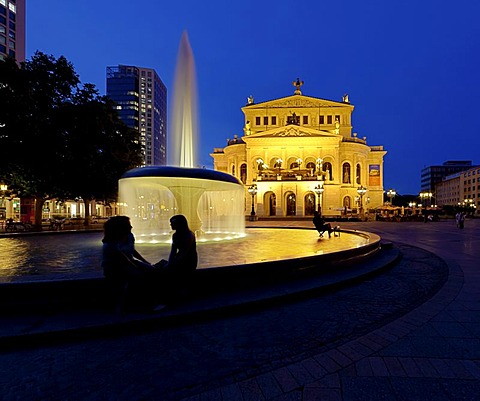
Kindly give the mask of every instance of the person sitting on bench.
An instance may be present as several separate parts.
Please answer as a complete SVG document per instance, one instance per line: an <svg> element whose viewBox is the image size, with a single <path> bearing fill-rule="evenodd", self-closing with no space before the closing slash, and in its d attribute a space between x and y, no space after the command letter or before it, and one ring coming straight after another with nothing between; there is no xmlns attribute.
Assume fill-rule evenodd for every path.
<svg viewBox="0 0 480 401"><path fill-rule="evenodd" d="M326 223L326 222L323 218L318 211L314 211L313 223L316 229L319 233L321 238L322 237L323 237L324 232L327 231L330 239L333 230L330 223Z"/></svg>

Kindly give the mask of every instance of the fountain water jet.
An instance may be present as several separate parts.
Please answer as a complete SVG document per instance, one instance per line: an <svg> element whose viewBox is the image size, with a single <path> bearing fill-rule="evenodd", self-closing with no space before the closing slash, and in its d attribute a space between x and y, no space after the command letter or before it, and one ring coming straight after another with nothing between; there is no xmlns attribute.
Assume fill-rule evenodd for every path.
<svg viewBox="0 0 480 401"><path fill-rule="evenodd" d="M171 229L169 223L170 217L176 214L182 214L186 216L191 229L195 231L199 241L229 239L245 236L244 188L240 181L231 175L211 170L194 168L195 160L196 141L198 134L196 81L193 55L186 32L181 38L175 75L174 96L172 119L172 128L169 133L171 162L174 166L148 166L127 171L119 181L119 202L121 206L121 213L131 218L135 234L138 242L150 242L154 243L170 241Z"/></svg>

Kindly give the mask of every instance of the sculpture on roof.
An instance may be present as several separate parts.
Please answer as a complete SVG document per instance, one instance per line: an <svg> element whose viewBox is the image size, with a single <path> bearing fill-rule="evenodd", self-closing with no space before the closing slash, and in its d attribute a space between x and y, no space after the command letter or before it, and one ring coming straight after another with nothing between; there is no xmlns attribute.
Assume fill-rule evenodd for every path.
<svg viewBox="0 0 480 401"><path fill-rule="evenodd" d="M304 83L304 81L300 81L298 77L297 80L292 83L296 88L296 90L294 92L295 95L302 95L300 88Z"/></svg>

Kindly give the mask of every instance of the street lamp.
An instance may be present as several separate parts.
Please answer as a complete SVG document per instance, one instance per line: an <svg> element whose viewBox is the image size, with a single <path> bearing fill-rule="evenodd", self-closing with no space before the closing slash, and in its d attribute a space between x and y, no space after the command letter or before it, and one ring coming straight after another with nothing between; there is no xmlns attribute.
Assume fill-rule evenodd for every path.
<svg viewBox="0 0 480 401"><path fill-rule="evenodd" d="M359 196L359 208L361 217L363 217L363 205L362 201L363 197L366 193L367 192L367 188L361 186L357 188L357 192Z"/></svg>
<svg viewBox="0 0 480 401"><path fill-rule="evenodd" d="M317 209L319 214L321 215L321 198L324 191L323 184L324 186L324 182L323 181L319 181L319 183L316 187L315 185L314 192L317 194L318 198L318 207Z"/></svg>
<svg viewBox="0 0 480 401"><path fill-rule="evenodd" d="M247 190L252 197L252 207L250 216L249 220L252 221L256 220L255 219L255 215L254 200L255 196L257 192L257 185L255 184L253 184L249 186Z"/></svg>
<svg viewBox="0 0 480 401"><path fill-rule="evenodd" d="M389 189L387 193L387 197L389 198L391 206L392 204L393 206L393 199L396 195L396 191L393 189Z"/></svg>
<svg viewBox="0 0 480 401"><path fill-rule="evenodd" d="M425 199L429 199L428 203L425 204L430 205L431 205L431 199L433 195L433 193L428 191L423 191L425 192L420 192L420 194L419 195L422 200Z"/></svg>

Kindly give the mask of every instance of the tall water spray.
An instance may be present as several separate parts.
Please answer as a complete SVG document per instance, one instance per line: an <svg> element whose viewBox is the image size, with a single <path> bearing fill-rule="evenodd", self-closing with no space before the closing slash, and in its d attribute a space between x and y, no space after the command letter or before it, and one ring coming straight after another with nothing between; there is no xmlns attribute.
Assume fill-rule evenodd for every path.
<svg viewBox="0 0 480 401"><path fill-rule="evenodd" d="M188 38L188 34L184 32L181 39L178 54L175 76L173 99L173 109L171 122L169 154L170 165L181 167L196 167L196 150L198 134L197 97L197 89L195 67L193 53Z"/></svg>
<svg viewBox="0 0 480 401"><path fill-rule="evenodd" d="M176 214L182 214L186 216L191 229L196 231L199 241L239 238L245 236L245 197L243 184L232 175L212 170L195 168L196 161L195 156L198 133L196 80L193 54L186 33L181 38L175 76L173 109L171 121L172 127L169 131L169 156L170 166L147 166L127 171L119 181L119 201L122 206L121 213L130 216L138 242L170 242L171 232L169 221L170 217Z"/></svg>

